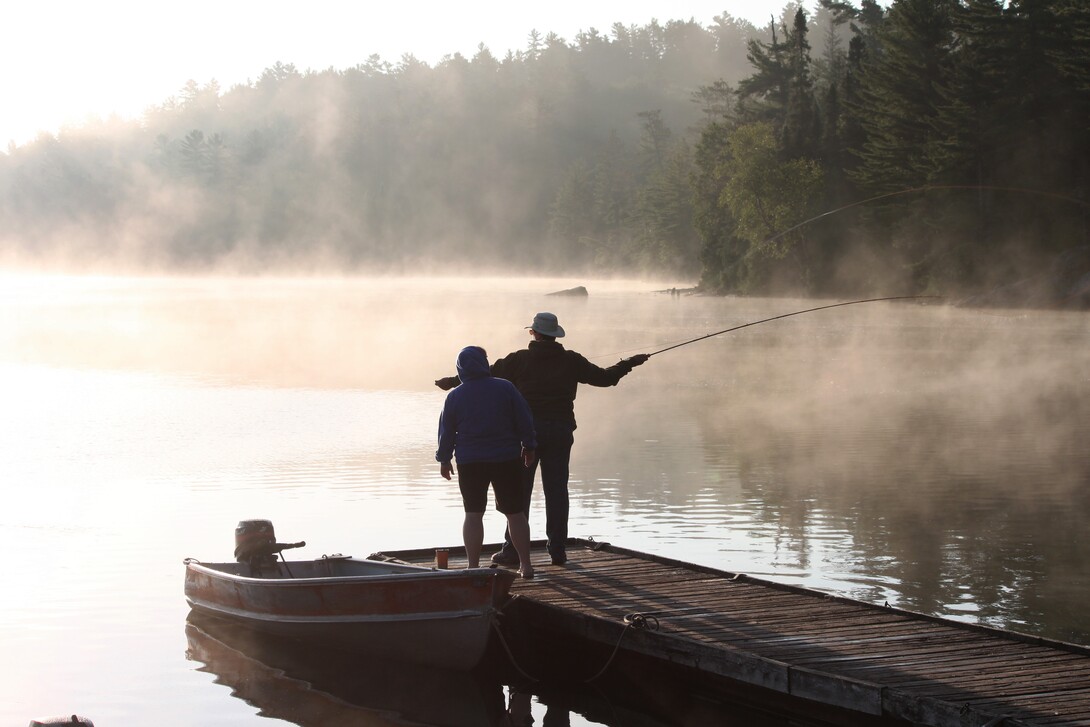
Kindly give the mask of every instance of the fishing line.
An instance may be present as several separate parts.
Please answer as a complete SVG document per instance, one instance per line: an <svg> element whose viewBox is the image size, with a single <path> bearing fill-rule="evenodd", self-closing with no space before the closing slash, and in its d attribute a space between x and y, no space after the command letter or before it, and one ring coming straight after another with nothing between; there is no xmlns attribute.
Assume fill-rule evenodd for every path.
<svg viewBox="0 0 1090 727"><path fill-rule="evenodd" d="M1014 192L1035 195L1069 202L1085 207L1090 207L1090 203L1085 200L1063 194L1029 188L983 185L925 185L877 195L832 209L807 219L764 240L765 243L769 243L822 218L833 215L848 209L880 200L914 193L935 190L960 190ZM922 296L898 296L851 301L807 309L748 323L713 333L667 347L647 355L652 356L701 340L762 323L824 309L856 304L883 301L936 298L941 296L926 295Z"/></svg>
<svg viewBox="0 0 1090 727"><path fill-rule="evenodd" d="M934 190L960 190L1016 192L1046 197L1071 202L1086 207L1090 207L1087 201L1063 194L1027 188L980 185L926 185L882 194L852 203L827 211L803 221L766 239L765 243L772 242L787 234L815 221L851 208L884 199L912 193Z"/></svg>
<svg viewBox="0 0 1090 727"><path fill-rule="evenodd" d="M693 343L709 338L763 323L811 312L844 306L883 301L931 299L941 298L941 296L931 295L923 295L921 296L898 296L866 299L830 304L792 312L764 319L743 324L675 344L649 354L647 356L653 356Z"/></svg>

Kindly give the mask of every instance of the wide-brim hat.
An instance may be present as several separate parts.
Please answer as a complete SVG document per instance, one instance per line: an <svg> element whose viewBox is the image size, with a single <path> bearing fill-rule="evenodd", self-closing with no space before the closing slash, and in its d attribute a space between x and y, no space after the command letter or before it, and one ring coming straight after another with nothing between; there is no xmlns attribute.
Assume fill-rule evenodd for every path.
<svg viewBox="0 0 1090 727"><path fill-rule="evenodd" d="M527 328L543 335L556 338L563 337L565 333L564 329L560 326L556 315L549 312L540 312L535 315L532 325Z"/></svg>

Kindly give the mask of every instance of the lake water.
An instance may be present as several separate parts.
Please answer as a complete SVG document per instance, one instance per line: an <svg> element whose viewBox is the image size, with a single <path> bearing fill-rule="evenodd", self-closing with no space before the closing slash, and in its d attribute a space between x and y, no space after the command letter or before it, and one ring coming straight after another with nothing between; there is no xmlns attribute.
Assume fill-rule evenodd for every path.
<svg viewBox="0 0 1090 727"><path fill-rule="evenodd" d="M497 357L527 344L526 327L537 310L555 311L569 334L563 342L602 366L730 327L834 301L697 297L657 292L674 283L548 279L333 279L95 278L0 276L0 461L4 465L0 541L10 560L0 601L0 724L79 712L99 725L334 724L317 706L295 718L261 699L293 692L299 705L337 690L282 673L246 650L226 652L186 626L182 559L230 560L236 522L255 517L272 519L280 540L308 542L293 558L459 544L461 512L457 488L441 479L433 459L436 420L444 395L430 382L452 372L458 349L476 343ZM799 315L700 341L654 356L613 389L579 388L570 534L878 603L1090 645L1090 544L1085 534L1090 505L1090 315L1078 312L967 310L941 304L869 303ZM538 689L525 706L540 724L566 697ZM621 724L590 709L571 708L570 724ZM489 543L502 538L503 518L492 510L485 518ZM529 517L536 538L544 536L540 491ZM549 297L546 293L583 284L587 298ZM490 684L485 702L510 699L507 688ZM419 703L441 702L441 693L425 690Z"/></svg>

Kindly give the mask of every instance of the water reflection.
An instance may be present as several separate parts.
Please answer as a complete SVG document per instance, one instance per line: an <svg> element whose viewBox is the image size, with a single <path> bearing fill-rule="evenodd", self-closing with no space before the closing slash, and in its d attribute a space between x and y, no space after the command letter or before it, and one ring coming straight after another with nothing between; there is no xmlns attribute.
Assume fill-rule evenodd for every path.
<svg viewBox="0 0 1090 727"><path fill-rule="evenodd" d="M232 695L258 708L261 714L308 727L355 725L427 725L431 727L463 727L467 725L502 725L505 710L501 683L478 672L447 671L406 664L376 663L361 655L318 649L283 639L276 639L191 614L186 622L187 658L204 664L198 669L216 675L216 683L231 687Z"/></svg>
<svg viewBox="0 0 1090 727"><path fill-rule="evenodd" d="M213 674L216 684L231 688L231 695L257 709L259 715L307 727L341 727L346 724L373 727L518 727L535 724L551 727L583 725L663 727L720 724L746 724L807 726L807 721L723 700L714 690L690 691L681 677L677 683L659 675L652 690L625 677L618 678L610 673L601 682L537 681L507 660L498 645L484 664L470 672L441 670L418 665L369 661L364 654L327 650L246 630L219 620L190 612L185 625L186 658L201 665L196 670Z"/></svg>

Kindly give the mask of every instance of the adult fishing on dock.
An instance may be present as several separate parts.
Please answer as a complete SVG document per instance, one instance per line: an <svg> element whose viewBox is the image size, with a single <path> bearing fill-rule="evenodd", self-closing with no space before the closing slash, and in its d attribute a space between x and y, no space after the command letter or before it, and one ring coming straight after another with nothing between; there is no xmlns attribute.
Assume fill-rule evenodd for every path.
<svg viewBox="0 0 1090 727"><path fill-rule="evenodd" d="M524 512L528 513L537 468L540 463L546 508L547 549L553 566L567 563L566 543L568 535L569 498L568 489L570 455L576 427L574 404L579 383L600 387L614 386L637 366L649 360L648 353L632 356L606 368L595 365L579 353L564 348L557 339L566 335L556 315L550 312L539 312L527 328L531 339L528 346L495 361L491 366L491 375L510 380L529 403L537 438L536 460L524 469ZM492 556L492 564L516 567L520 561L507 530L503 548ZM447 391L460 383L458 377L447 377L435 380L435 385Z"/></svg>

